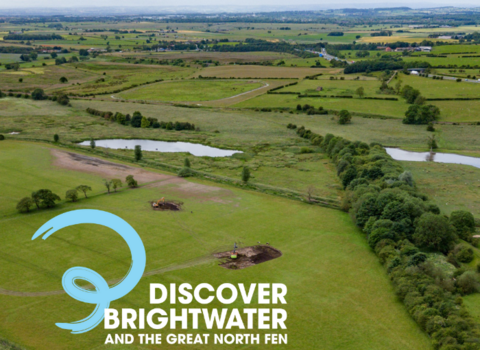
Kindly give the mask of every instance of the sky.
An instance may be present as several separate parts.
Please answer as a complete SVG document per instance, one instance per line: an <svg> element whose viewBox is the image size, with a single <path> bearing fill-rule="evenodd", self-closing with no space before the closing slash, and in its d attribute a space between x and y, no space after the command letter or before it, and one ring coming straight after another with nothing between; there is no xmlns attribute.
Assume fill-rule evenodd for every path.
<svg viewBox="0 0 480 350"><path fill-rule="evenodd" d="M321 9L353 7L360 8L385 7L406 6L414 8L450 6L459 6L476 7L480 6L479 0L406 0L401 1L393 0L337 0L333 2L328 1L308 0L301 0L292 4L292 0L242 0L241 2L230 0L183 0L167 1L145 0L136 0L133 2L130 0L84 0L76 2L72 1L56 0L20 0L12 1L0 0L0 8L6 8L10 9L19 8L51 8L60 7L64 8L79 7L129 7L133 6L138 7L191 7L192 9L199 8L203 6L221 6L221 8L227 8L230 6L236 9L242 6L246 10L250 7L268 6L271 11L275 11L277 7L292 7L299 6L302 10L309 6L313 9Z"/></svg>

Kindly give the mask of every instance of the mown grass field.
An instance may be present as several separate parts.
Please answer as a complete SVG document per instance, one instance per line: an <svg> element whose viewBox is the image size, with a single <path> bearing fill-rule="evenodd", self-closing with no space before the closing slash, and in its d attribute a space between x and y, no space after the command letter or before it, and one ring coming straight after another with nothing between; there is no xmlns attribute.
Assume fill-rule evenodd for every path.
<svg viewBox="0 0 480 350"><path fill-rule="evenodd" d="M31 241L31 237L37 228L58 214L75 209L90 209L106 210L127 220L141 236L147 251L147 272L160 270L142 280L130 294L111 304L112 308L153 309L148 303L149 283L209 283L216 287L222 283L285 283L288 288L286 309L288 313L287 325L288 345L266 346L260 348L343 349L431 349L429 339L419 329L396 298L385 273L363 238L346 213L236 189L194 181L183 181L170 185L155 184L108 195L103 193L102 178L96 175L52 166L53 159L49 148L42 144L2 141L0 155L2 192L1 209L2 240L1 255L3 273L0 277L0 285L3 289L27 292L45 292L61 290L61 276L71 266L84 266L92 269L108 280L121 277L128 271L130 253L121 238L112 231L96 226L75 226L61 230L45 241ZM55 322L72 322L83 318L93 310L91 305L79 303L65 294L36 297L9 296L0 293L0 328L4 337L27 347L42 350L97 348L104 343L107 333L123 332L103 330L102 325L78 337L56 327ZM207 259L213 251L228 250L233 242L241 240L245 246L266 242L282 251L283 257L243 270L234 271L221 268L216 261ZM23 215L14 213L12 209L17 199L41 187L47 187L60 194L79 183L89 184L94 189L89 198L75 203L63 203L53 210L45 210ZM183 201L185 210L177 213L151 211L148 201L164 195ZM207 330L200 320L198 333L245 333L237 330ZM205 306L210 309L225 307L217 302ZM227 308L244 308L242 302L236 302ZM209 345L197 345L196 349L211 349ZM177 329L161 333L185 333ZM189 307L204 307L193 302ZM152 349L156 346L144 346L140 349ZM232 345L236 350L245 346ZM248 307L260 307L255 302ZM262 334L270 331L257 331Z"/></svg>
<svg viewBox="0 0 480 350"><path fill-rule="evenodd" d="M167 101L205 101L216 100L235 96L261 87L267 84L257 81L252 81L234 80L230 81L220 80L197 80L191 81L169 82L165 82L153 84L143 87L132 89L118 94L119 98L138 100Z"/></svg>

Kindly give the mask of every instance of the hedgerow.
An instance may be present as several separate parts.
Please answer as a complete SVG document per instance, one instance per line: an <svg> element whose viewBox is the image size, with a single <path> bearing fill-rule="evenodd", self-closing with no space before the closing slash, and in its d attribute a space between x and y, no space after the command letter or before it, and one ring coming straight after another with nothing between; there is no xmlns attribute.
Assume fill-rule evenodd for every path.
<svg viewBox="0 0 480 350"><path fill-rule="evenodd" d="M313 144L320 147L332 160L337 168L337 173L345 189L345 198L341 208L349 212L353 220L362 230L369 245L374 251L385 268L394 286L397 296L404 304L410 315L431 338L434 348L438 350L450 350L454 349L469 350L480 349L480 332L475 321L463 305L462 296L478 291L479 281L478 272L461 267L462 262L471 261L470 248L459 242L459 237L470 239L475 229L475 225L472 214L464 211L452 213L450 218L441 214L438 206L429 201L427 196L419 191L411 173L404 170L400 163L392 159L386 152L381 145L373 143L369 145L361 141L352 142L341 137L330 134L323 136L301 127L297 128L289 125L299 136L309 140ZM440 257L457 268L450 274L433 262L433 257Z"/></svg>

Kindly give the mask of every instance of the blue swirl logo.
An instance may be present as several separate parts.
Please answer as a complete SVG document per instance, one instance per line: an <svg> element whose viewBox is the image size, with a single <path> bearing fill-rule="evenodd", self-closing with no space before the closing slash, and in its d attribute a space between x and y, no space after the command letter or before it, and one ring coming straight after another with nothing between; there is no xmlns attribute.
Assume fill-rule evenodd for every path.
<svg viewBox="0 0 480 350"><path fill-rule="evenodd" d="M105 226L117 232L126 242L131 252L132 260L130 269L126 276L116 285L109 287L105 279L93 270L83 267L73 267L65 272L62 279L62 284L65 292L75 299L82 302L96 305L95 309L87 318L71 323L55 323L59 328L71 330L75 334L88 332L97 326L104 318L104 310L109 307L111 301L119 299L129 293L139 282L144 272L146 263L146 253L143 243L135 230L124 220L117 216L107 212L98 210L75 210L57 216L46 223L36 231L31 240L33 240L43 235L44 240L57 231L63 228L79 224L96 224ZM82 288L76 284L76 280L83 280L92 284L96 290L89 290Z"/></svg>

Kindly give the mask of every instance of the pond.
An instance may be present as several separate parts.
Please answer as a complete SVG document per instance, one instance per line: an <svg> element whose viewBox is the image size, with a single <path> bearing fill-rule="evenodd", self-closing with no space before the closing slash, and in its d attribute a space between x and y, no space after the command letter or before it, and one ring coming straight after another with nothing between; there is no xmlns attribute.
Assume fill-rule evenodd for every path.
<svg viewBox="0 0 480 350"><path fill-rule="evenodd" d="M387 152L393 159L401 161L430 161L442 163L460 164L469 165L480 168L480 158L464 156L455 154L444 153L424 152L411 152L396 148L389 148L385 148Z"/></svg>
<svg viewBox="0 0 480 350"><path fill-rule="evenodd" d="M236 153L242 153L241 151L233 150L226 150L198 144L185 142L172 142L136 139L109 139L107 140L95 140L96 146L98 147L116 149L134 149L136 145L140 145L143 151L170 152L186 152L196 156L223 157L231 156ZM84 141L78 145L85 146L89 146L91 141Z"/></svg>

